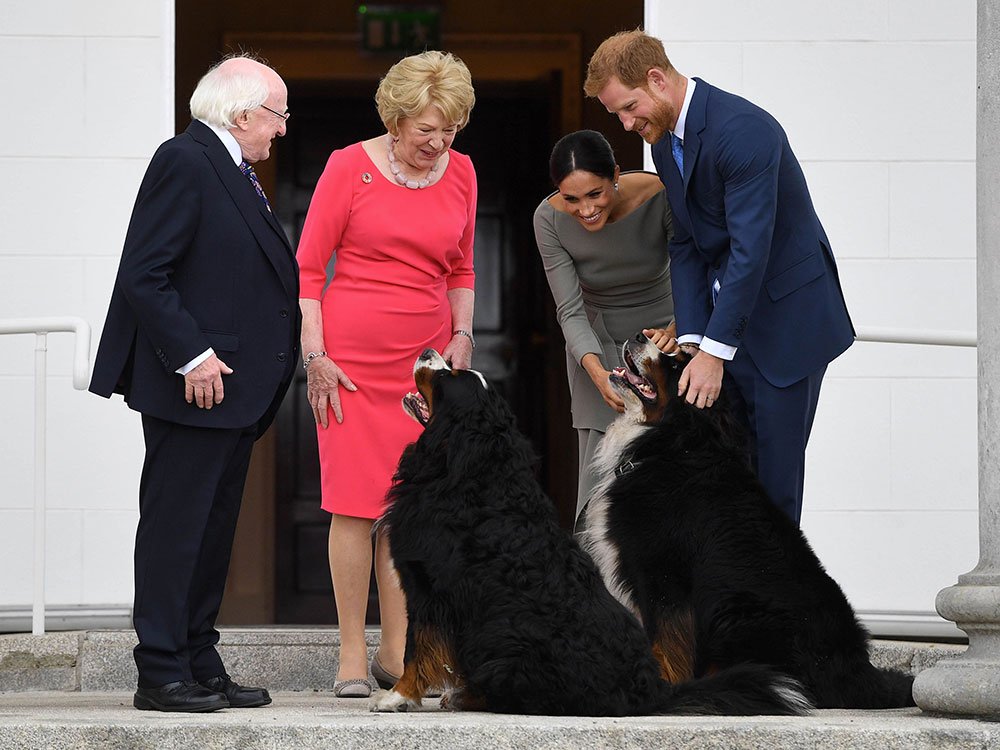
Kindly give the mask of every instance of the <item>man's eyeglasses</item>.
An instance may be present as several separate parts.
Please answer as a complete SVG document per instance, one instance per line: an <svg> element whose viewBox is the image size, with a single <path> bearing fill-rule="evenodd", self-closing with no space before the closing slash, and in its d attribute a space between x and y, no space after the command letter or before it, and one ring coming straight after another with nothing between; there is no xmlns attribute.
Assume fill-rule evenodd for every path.
<svg viewBox="0 0 1000 750"><path fill-rule="evenodd" d="M290 112L281 113L270 108L265 105L261 104L261 108L265 109L286 122L290 116Z"/></svg>

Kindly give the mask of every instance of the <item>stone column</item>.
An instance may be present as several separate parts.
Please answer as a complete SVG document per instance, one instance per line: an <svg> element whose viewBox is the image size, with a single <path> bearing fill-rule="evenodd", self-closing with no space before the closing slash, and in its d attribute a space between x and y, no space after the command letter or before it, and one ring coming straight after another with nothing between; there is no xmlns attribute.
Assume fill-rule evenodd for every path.
<svg viewBox="0 0 1000 750"><path fill-rule="evenodd" d="M914 685L914 700L924 711L1000 718L1000 324L1000 142L1000 0L978 0L977 39L977 282L979 499L980 559L974 570L958 577L958 583L939 592L936 602L938 613L955 623L969 635L969 649L959 658L942 662L919 674Z"/></svg>

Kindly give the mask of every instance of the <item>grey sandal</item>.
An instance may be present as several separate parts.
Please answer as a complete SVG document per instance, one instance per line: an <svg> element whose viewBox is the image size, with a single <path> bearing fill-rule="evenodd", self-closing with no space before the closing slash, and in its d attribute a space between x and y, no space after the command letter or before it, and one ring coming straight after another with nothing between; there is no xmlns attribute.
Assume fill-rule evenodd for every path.
<svg viewBox="0 0 1000 750"><path fill-rule="evenodd" d="M350 679L336 682L334 686L334 693L336 697L349 698L366 698L370 696L372 692L371 683L366 679Z"/></svg>

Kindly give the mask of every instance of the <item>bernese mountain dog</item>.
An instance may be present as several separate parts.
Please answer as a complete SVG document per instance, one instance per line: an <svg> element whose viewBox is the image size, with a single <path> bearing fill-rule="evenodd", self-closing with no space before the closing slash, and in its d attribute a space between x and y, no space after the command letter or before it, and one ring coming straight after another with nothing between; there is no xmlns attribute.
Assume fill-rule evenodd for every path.
<svg viewBox="0 0 1000 750"><path fill-rule="evenodd" d="M607 591L592 560L557 522L555 508L539 487L532 469L534 455L504 399L474 370L451 370L439 354L429 348L416 361L414 371L418 393L404 396L404 409L426 427L419 438L403 452L380 526L385 529L407 603L408 625L403 674L393 689L375 695L372 711L398 711L419 705L428 687L444 688L443 708L541 715L741 714L799 714L811 708L794 680L761 665L740 665L703 678L676 684L664 680L638 620Z"/></svg>
<svg viewBox="0 0 1000 750"><path fill-rule="evenodd" d="M818 708L890 708L914 705L911 692L913 677L896 671L876 669L869 660L868 637L838 584L827 574L800 530L772 504L749 466L739 430L724 401L700 410L678 396L678 380L690 357L681 352L667 356L640 332L622 347L623 367L614 370L609 378L627 408L608 428L592 467L599 478L587 507L584 546L594 559L610 592L641 621L665 679L677 684L743 663L765 664L801 682L810 701Z"/></svg>

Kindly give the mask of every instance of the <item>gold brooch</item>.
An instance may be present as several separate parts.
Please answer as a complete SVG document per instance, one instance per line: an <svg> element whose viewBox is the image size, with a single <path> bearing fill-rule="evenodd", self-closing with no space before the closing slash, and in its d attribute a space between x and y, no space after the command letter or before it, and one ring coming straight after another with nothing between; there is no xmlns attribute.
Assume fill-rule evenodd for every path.
<svg viewBox="0 0 1000 750"><path fill-rule="evenodd" d="M363 172L361 178L363 183L368 184L372 183L372 177L371 173L367 172Z"/></svg>

